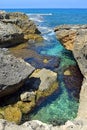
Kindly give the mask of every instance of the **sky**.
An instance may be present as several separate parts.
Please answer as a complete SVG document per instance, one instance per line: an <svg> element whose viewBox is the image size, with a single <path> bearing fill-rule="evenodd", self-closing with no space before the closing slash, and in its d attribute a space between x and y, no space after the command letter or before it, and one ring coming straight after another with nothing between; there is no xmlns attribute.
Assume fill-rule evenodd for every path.
<svg viewBox="0 0 87 130"><path fill-rule="evenodd" d="M0 8L87 8L87 0L0 0Z"/></svg>

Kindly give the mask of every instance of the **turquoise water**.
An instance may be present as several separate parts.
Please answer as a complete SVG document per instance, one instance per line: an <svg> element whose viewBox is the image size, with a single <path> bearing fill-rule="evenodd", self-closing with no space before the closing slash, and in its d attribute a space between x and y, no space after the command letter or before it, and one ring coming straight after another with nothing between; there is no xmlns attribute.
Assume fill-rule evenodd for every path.
<svg viewBox="0 0 87 130"><path fill-rule="evenodd" d="M67 87L64 82L63 75L64 70L71 65L76 65L76 63L71 53L63 48L59 41L57 41L55 34L53 30L55 26L57 26L61 24L86 24L87 22L87 9L64 9L8 9L6 11L14 12L16 11L23 12L27 14L31 20L34 20L37 25L39 30L41 31L42 35L44 38L45 39L41 46L37 46L37 45L32 48L40 54L43 55L58 56L61 60L60 65L58 69L58 80L59 84L58 88L55 93L52 94L52 95L45 99L45 101L40 104L37 108L36 107L32 113L33 114L28 115L28 118L31 119L37 119L47 123L51 123L55 125L55 124L59 124L63 123L69 119L73 119L76 117L79 103L78 104L78 100L72 95L70 95L69 91L66 89ZM72 92L73 94L73 91Z"/></svg>

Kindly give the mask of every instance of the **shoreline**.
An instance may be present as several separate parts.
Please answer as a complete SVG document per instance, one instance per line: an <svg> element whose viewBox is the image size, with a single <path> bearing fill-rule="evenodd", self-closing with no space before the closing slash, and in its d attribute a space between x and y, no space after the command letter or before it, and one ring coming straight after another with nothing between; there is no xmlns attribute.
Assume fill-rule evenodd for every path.
<svg viewBox="0 0 87 130"><path fill-rule="evenodd" d="M59 129L63 128L64 126L60 126L60 128L56 126L55 128L51 125L51 126L45 124L45 126L44 126L44 123L41 123L41 122L36 121L36 123L38 125L38 127L40 127L39 123L41 123L42 126L44 126L44 129L45 127L48 127L48 130L50 127L52 127L52 129L56 130L56 128ZM3 120L1 120L1 122L6 122L8 124L6 121ZM67 123L65 123L65 127L67 127ZM82 94L80 94L80 97L83 95L83 91ZM55 80L53 82L55 83L56 80L56 77ZM3 21L5 22L8 23L8 21ZM31 38L31 37L28 37L28 40L29 40L29 38ZM82 72L84 76L84 74L82 69ZM72 123L70 122L70 127ZM25 128L27 128L27 126L25 125ZM75 56L76 60L78 59ZM39 31L37 31L37 35ZM80 62L77 63L80 64ZM55 89L57 86L55 86ZM53 90L51 91L51 94ZM74 126L74 123L73 123L73 126ZM6 15L5 17L7 17ZM19 127L18 125L17 127ZM47 61L45 60L47 62ZM17 15L17 14L16 14ZM25 33L25 32L24 32ZM30 33L30 32L29 32ZM75 54L74 54L75 55ZM81 68L80 68L81 69ZM49 77L49 76L48 77ZM54 88L54 87L53 88ZM83 90L84 91L84 90ZM33 96L34 96L34 95ZM81 99L80 100L81 100ZM82 117L83 118L83 117ZM78 119L78 118L77 118ZM78 121L77 122L78 122ZM2 124L1 124L2 125ZM4 126L3 126L4 127ZM31 129L32 129L32 128Z"/></svg>

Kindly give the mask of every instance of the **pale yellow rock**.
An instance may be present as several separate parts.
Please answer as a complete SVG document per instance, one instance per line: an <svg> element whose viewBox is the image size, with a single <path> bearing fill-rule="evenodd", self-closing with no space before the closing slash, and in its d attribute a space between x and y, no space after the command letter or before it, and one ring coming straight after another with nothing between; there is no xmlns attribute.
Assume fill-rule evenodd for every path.
<svg viewBox="0 0 87 130"><path fill-rule="evenodd" d="M71 74L70 70L66 70L64 73L64 75L68 75L67 76L71 75Z"/></svg>
<svg viewBox="0 0 87 130"><path fill-rule="evenodd" d="M47 64L45 63L48 63L48 61L49 60L45 59L44 58L43 63Z"/></svg>
<svg viewBox="0 0 87 130"><path fill-rule="evenodd" d="M39 89L35 92L37 93L36 96L37 94L36 98L37 96L36 100L37 100L42 97L45 97L53 93L58 87L57 77L57 73L54 72L50 70L43 68L44 69L34 71L34 73L31 73L33 74L29 77L31 78L35 79L34 78L36 79L33 81L37 81L33 83L33 87L37 88Z"/></svg>
<svg viewBox="0 0 87 130"><path fill-rule="evenodd" d="M17 107L8 106L5 110L4 113L4 118L7 120L12 122L12 121L18 124L20 123L22 116L22 114L19 108Z"/></svg>
<svg viewBox="0 0 87 130"><path fill-rule="evenodd" d="M35 105L35 100L31 102L26 102L18 101L14 106L18 108L20 108L21 112L24 114L25 112L25 114L29 112L31 109L32 111L32 109Z"/></svg>

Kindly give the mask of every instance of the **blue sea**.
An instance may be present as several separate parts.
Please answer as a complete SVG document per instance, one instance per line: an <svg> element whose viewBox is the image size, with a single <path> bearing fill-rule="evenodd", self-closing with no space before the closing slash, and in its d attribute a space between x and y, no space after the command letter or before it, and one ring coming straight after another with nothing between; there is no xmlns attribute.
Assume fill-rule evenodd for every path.
<svg viewBox="0 0 87 130"><path fill-rule="evenodd" d="M58 71L58 80L59 84L58 89L60 88L60 92L58 91L47 98L45 98L47 99L31 113L33 114L29 114L28 117L30 119L40 120L47 123L51 123L55 124L64 122L68 120L69 119L73 119L76 117L78 109L79 103L77 99L72 95L69 95L72 93L69 93L63 80L63 70L70 66L76 65L76 61L74 59L72 54L64 48L56 38L54 31L54 28L59 25L64 24L87 24L87 9L2 9L10 12L21 12L26 13L29 17L29 19L33 20L36 24L38 28L41 32L41 34L44 38L44 40L43 45L37 46L35 47L35 51L40 54L43 55L57 56L62 59L61 60L60 65Z"/></svg>

